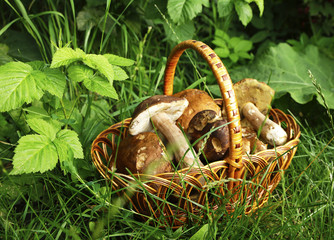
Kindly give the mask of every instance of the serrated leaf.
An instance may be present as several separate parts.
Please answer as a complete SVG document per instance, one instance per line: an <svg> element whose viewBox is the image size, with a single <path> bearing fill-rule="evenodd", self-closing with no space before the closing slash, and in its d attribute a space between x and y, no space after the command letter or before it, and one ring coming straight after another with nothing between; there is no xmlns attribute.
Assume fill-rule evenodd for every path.
<svg viewBox="0 0 334 240"><path fill-rule="evenodd" d="M51 94L56 96L61 99L65 90L66 84L66 78L65 76L60 70L56 69L45 68L43 72L45 74L45 78L43 79L38 79L37 82L38 86L42 89L49 92Z"/></svg>
<svg viewBox="0 0 334 240"><path fill-rule="evenodd" d="M51 69L42 61L34 61L26 63L28 64L35 70L37 70L44 74L39 76L40 77L35 77L37 85L42 89L42 90L47 91L51 94L56 96L60 98L62 98L66 85L66 80L65 76L60 70L56 69Z"/></svg>
<svg viewBox="0 0 334 240"><path fill-rule="evenodd" d="M45 62L41 61L33 61L25 63L29 65L35 70L39 70L42 71L45 67L46 66Z"/></svg>
<svg viewBox="0 0 334 240"><path fill-rule="evenodd" d="M125 80L129 78L126 72L121 68L117 66L112 65L112 66L114 73L114 80L116 80L120 81Z"/></svg>
<svg viewBox="0 0 334 240"><path fill-rule="evenodd" d="M101 55L91 54L87 54L84 60L83 61L86 65L96 70L97 70L106 77L109 81L112 86L114 78L114 73L112 65L109 63L107 58Z"/></svg>
<svg viewBox="0 0 334 240"><path fill-rule="evenodd" d="M113 65L120 66L131 66L133 65L135 61L127 58L122 57L112 54L104 54L103 56L107 58L109 63Z"/></svg>
<svg viewBox="0 0 334 240"><path fill-rule="evenodd" d="M15 149L15 154L13 158L13 162L14 168L10 174L16 174L29 173L40 172L42 173L46 171L51 170L56 167L58 160L57 152L55 146L48 137L40 135L27 135L20 138L18 145Z"/></svg>
<svg viewBox="0 0 334 240"><path fill-rule="evenodd" d="M60 163L60 165L65 174L70 171L71 173L71 168L66 167L68 166L73 166L73 162L74 156L73 151L69 145L65 142L61 140L57 139L56 139L52 142L55 144L58 156Z"/></svg>
<svg viewBox="0 0 334 240"><path fill-rule="evenodd" d="M253 9L249 6L250 5L242 0L237 0L234 2L235 8L235 9L239 17L239 19L245 27L246 26L247 26L250 21L251 21L253 16L252 10Z"/></svg>
<svg viewBox="0 0 334 240"><path fill-rule="evenodd" d="M69 146L73 152L75 158L80 158L80 159L84 157L83 154L82 146L79 140L77 133L71 130L66 129L62 129L64 130L59 131L56 136L58 140L65 143L69 145Z"/></svg>
<svg viewBox="0 0 334 240"><path fill-rule="evenodd" d="M312 72L321 87L329 108L334 109L334 78L333 71L334 61L321 54L316 46L310 45L305 48L303 52L298 52L286 43L282 43L274 47L271 47L267 53L256 58L257 60L250 66L246 68L236 68L231 73L232 79L241 79L247 77L256 79L265 82L270 78L270 85L276 92L275 96L279 97L289 92L291 96L297 103L304 104L312 100L314 95L317 95L317 99L320 104L324 104L322 100L308 75L308 69Z"/></svg>
<svg viewBox="0 0 334 240"><path fill-rule="evenodd" d="M54 140L58 131L60 131L61 127L62 126L56 123L51 123L44 120L40 118L34 118L32 119L28 119L27 121L31 129L40 134L46 136L52 141ZM53 121L58 122L58 121L53 120Z"/></svg>
<svg viewBox="0 0 334 240"><path fill-rule="evenodd" d="M86 54L82 50L78 48L74 50L74 49L66 47L62 48L61 48L56 51L52 59L51 68L55 68L63 66L67 66L74 62L83 60L85 58Z"/></svg>
<svg viewBox="0 0 334 240"><path fill-rule="evenodd" d="M66 161L73 161L73 152L70 146L65 142L56 138L53 142L56 147L59 160L61 164Z"/></svg>
<svg viewBox="0 0 334 240"><path fill-rule="evenodd" d="M103 96L106 96L114 99L118 99L118 96L116 91L112 85L104 78L97 75L93 76L84 80L84 84L89 91L95 92Z"/></svg>
<svg viewBox="0 0 334 240"><path fill-rule="evenodd" d="M30 65L20 62L11 62L4 65L0 66L0 100L1 98L0 107L0 111L8 111L16 108L22 106L23 103L29 103L42 97L43 91L37 86L35 77L43 77L43 74L39 70L34 70Z"/></svg>
<svg viewBox="0 0 334 240"><path fill-rule="evenodd" d="M202 7L203 1L201 0L169 0L167 6L168 13L172 19L174 23L176 23L180 24L192 19L197 16L201 11L202 13Z"/></svg>
<svg viewBox="0 0 334 240"><path fill-rule="evenodd" d="M219 16L220 17L225 17L231 14L233 10L233 1L231 0L218 0L217 4L217 8Z"/></svg>
<svg viewBox="0 0 334 240"><path fill-rule="evenodd" d="M71 65L71 66L67 68L69 78L73 81L80 82L84 81L86 79L93 77L94 73L94 72L90 67L83 65Z"/></svg>

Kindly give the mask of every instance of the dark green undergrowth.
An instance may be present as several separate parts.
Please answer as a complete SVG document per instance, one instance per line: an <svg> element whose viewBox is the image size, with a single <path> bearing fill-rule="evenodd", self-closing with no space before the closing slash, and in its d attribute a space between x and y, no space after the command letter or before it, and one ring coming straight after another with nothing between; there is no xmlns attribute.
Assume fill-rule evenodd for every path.
<svg viewBox="0 0 334 240"><path fill-rule="evenodd" d="M0 1L0 95L3 100L0 106L0 239L258 239L332 239L334 232L333 132L334 84L332 65L334 61L333 20L332 14L334 7L331 1L296 0L292 1L202 1L198 0L176 1L143 0L113 1L60 1L50 0L44 1ZM245 215L243 206L237 208L233 214L227 214L223 206L205 213L202 219L188 223L178 229L162 226L153 217L144 223L128 202L121 198L99 174L92 163L90 153L91 144L98 134L111 125L131 116L135 107L147 97L163 93L163 78L167 58L172 48L179 42L187 39L201 40L211 46L221 58L235 82L247 77L252 77L267 83L276 90L273 106L293 115L301 128L301 137L297 152L279 184L263 207L250 215ZM200 56L188 49L180 59L174 78L174 93L190 87L208 91L213 97L220 97L219 89L207 65ZM58 146L24 168L18 168L17 162L24 160L22 146L33 146L34 142L24 141L37 136ZM5 102L7 91L4 86L7 81L14 81L15 67L27 73L36 83L37 89L35 94L28 85L15 100ZM56 79L61 83L51 88L45 83ZM49 132L40 130L39 125L48 126ZM64 138L62 133L68 133L72 139ZM117 61L107 53L120 57ZM185 4L176 9L176 2ZM84 79L78 72L87 74ZM110 65L114 71L109 73Z"/></svg>

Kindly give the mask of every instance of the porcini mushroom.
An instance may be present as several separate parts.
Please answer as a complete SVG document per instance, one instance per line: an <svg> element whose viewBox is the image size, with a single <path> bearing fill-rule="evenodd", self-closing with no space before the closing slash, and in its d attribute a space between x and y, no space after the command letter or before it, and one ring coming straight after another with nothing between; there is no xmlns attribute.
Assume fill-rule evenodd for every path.
<svg viewBox="0 0 334 240"><path fill-rule="evenodd" d="M188 100L189 104L185 111L177 121L186 131L192 143L207 133L213 128L215 128L225 124L227 122L221 118L221 107L211 98L207 92L196 89L188 89L175 94L172 96L183 97ZM222 158L229 146L229 133L226 127L222 127L211 133L208 139L202 139L194 146L196 151L203 149L206 160L210 162L215 161Z"/></svg>
<svg viewBox="0 0 334 240"><path fill-rule="evenodd" d="M188 132L187 132L191 141L194 142L200 139L194 146L195 150L199 151L201 148L203 152L207 161L211 162L223 159L224 156L229 147L229 133L227 125L226 126L227 121L222 119L211 121L203 122L204 117L200 118L201 115L196 115L192 120L189 125ZM203 136L208 133L210 134L207 139L205 138L199 139ZM209 132L215 128L219 128L214 131L210 133ZM200 123L197 123L197 118Z"/></svg>
<svg viewBox="0 0 334 240"><path fill-rule="evenodd" d="M143 173L156 175L155 174L170 172L173 170L172 166L171 161L166 153L166 149L156 134L152 132L145 132L132 136L130 135L121 141L118 148L116 164L117 171L121 173L128 174L128 169L132 174L138 173L142 174Z"/></svg>
<svg viewBox="0 0 334 240"><path fill-rule="evenodd" d="M253 128L249 127L243 127L242 130L243 150L243 154L254 154L256 153L267 149L267 144L263 143L257 136L257 133Z"/></svg>
<svg viewBox="0 0 334 240"><path fill-rule="evenodd" d="M180 124L183 129L187 132L189 125L190 121L199 113L203 111L208 112L205 116L209 121L213 120L215 118L221 118L221 109L209 95L209 94L204 91L196 89L188 89L174 94L173 96L177 97L181 97L187 99L189 103L183 114L181 116L177 121L177 124ZM202 112L202 117L204 115Z"/></svg>
<svg viewBox="0 0 334 240"><path fill-rule="evenodd" d="M247 78L240 81L234 85L234 89L240 110L240 111L250 125L257 131L261 128L260 136L268 143L273 146L277 146L285 144L287 140L287 134L282 127L268 118L266 116L270 107L271 101L274 95L274 90L264 83L258 81L254 79Z"/></svg>
<svg viewBox="0 0 334 240"><path fill-rule="evenodd" d="M187 99L170 96L162 95L156 95L145 100L138 105L134 112L132 120L129 126L129 133L132 135L136 135L142 132L153 131L151 120L155 128L162 133L167 140L169 144L173 147L176 160L179 161L183 158L183 162L181 163L181 167L188 167L194 165L195 159L193 152L189 147L187 142L181 130L176 126L175 122L182 114L185 109L188 105ZM204 166L199 160L197 165Z"/></svg>

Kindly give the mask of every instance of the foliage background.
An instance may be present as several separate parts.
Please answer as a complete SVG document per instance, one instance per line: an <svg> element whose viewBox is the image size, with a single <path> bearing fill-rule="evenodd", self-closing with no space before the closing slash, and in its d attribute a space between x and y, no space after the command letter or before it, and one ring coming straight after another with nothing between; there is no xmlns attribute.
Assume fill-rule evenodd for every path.
<svg viewBox="0 0 334 240"><path fill-rule="evenodd" d="M0 78L3 83L12 80L18 63L38 81L43 73L43 79L63 79L64 86L57 92L48 92L48 86L38 85L42 89L38 94L31 92L31 99L26 98L7 109L1 103L0 126L0 239L62 239L66 238L83 239L96 239L106 237L130 238L128 233L132 232L132 238L184 239L211 238L248 239L280 238L331 239L333 232L333 145L331 141L333 134L332 110L334 106L334 36L334 6L331 0L296 0L290 1L232 0L139 0L107 1L103 0L35 1L5 0L0 2ZM97 134L112 124L130 116L138 103L149 96L162 93L162 81L166 59L173 46L185 39L198 39L210 45L223 60L234 82L246 77L252 77L267 83L277 91L273 105L296 117L302 127L302 140L293 163L267 205L255 215L207 220L197 224L190 224L176 231L170 229L162 230L137 221L136 215L119 201L98 175L90 161L90 145ZM175 84L175 92L191 87L208 90L215 98L220 95L214 78L200 57L189 51L187 57L183 57L177 69ZM40 156L40 167L37 172L25 164L18 175L10 175L15 157L24 160L27 153L22 146L32 147L37 141L39 146L47 141L57 142L59 148L51 149ZM105 65L86 59L99 58L107 54L119 56L128 63L118 66L111 60ZM114 89L103 93L95 83L111 82ZM68 133L77 144L71 148L63 135L64 131ZM78 48L83 51L79 58L69 50ZM0 85L0 95L3 100L6 93L4 85ZM85 80L78 78L77 71L86 73ZM113 65L114 73L104 71L109 64ZM37 127L44 123L49 132L42 131ZM59 48L67 48L67 52L56 55ZM22 91L25 95L31 89L27 85ZM309 77L309 69L315 78ZM57 65L59 59L64 62Z"/></svg>

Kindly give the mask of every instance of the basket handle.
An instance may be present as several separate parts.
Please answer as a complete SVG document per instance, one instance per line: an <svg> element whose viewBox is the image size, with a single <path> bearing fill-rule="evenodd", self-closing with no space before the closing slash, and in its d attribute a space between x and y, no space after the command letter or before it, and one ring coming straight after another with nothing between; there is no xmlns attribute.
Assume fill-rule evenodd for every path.
<svg viewBox="0 0 334 240"><path fill-rule="evenodd" d="M186 40L174 47L169 56L167 62L164 79L164 95L173 95L173 82L176 68L179 58L186 49L190 48L196 50L208 63L217 81L225 104L224 104L227 115L228 121L231 122L228 126L230 139L229 154L227 161L229 164L229 177L234 178L238 177L238 171L235 169L239 169L243 166L241 162L242 156L242 137L239 110L231 79L223 63L214 51L207 45L200 41L192 40ZM234 183L230 180L228 188L232 189Z"/></svg>

